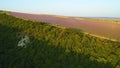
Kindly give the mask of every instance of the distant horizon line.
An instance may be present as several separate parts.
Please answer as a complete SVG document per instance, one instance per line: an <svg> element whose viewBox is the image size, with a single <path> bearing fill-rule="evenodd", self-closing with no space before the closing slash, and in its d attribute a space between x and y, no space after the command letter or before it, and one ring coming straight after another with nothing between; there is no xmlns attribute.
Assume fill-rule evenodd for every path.
<svg viewBox="0 0 120 68"><path fill-rule="evenodd" d="M78 16L68 15L56 14L43 13L42 14L38 13L27 12L17 11L11 10L13 11L9 10L0 10L1 11L13 12L20 13L28 14L39 15L45 15L58 16L62 16L75 17L88 18L116 18L120 19L120 17L114 17L110 16L112 17L108 16L109 17L105 16Z"/></svg>

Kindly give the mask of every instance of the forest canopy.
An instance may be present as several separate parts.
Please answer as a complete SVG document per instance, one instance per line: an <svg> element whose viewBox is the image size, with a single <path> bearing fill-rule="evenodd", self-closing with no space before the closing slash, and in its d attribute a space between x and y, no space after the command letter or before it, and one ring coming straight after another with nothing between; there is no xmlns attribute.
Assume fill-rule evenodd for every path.
<svg viewBox="0 0 120 68"><path fill-rule="evenodd" d="M65 28L63 29L44 22L35 22L18 18L8 15L2 11L0 11L0 68L63 68L61 67L66 68L119 68L120 66L120 42L116 41L113 41L102 39L92 36L85 34L84 35L84 31L76 29L69 28ZM25 41L25 46L18 46L18 42L22 39L25 39L26 36L29 41L26 43Z"/></svg>

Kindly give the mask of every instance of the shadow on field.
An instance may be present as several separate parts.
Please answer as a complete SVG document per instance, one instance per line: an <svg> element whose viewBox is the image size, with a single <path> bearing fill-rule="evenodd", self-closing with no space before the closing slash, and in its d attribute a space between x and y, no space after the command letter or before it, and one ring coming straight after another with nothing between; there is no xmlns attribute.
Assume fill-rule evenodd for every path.
<svg viewBox="0 0 120 68"><path fill-rule="evenodd" d="M30 37L30 41L31 41L30 43L26 45L26 48L20 47L17 46L18 41L18 37L17 39L16 34L18 33L19 29L10 27L3 25L0 24L0 68L115 68L109 63L102 63L94 61L92 61L89 59L89 55L84 55L80 54L70 51L66 51L66 49L64 48L59 47L61 46L55 46L50 42L42 40L39 40L31 36Z"/></svg>

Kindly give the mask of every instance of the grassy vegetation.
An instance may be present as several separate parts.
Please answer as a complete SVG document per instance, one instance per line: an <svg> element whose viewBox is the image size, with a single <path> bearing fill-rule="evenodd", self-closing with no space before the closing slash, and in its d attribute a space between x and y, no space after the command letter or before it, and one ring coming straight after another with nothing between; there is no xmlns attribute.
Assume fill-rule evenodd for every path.
<svg viewBox="0 0 120 68"><path fill-rule="evenodd" d="M0 14L0 68L115 68L120 67L120 42L116 42L108 40L104 40L88 35L84 34L83 31L74 29L66 28L65 29L59 28L55 26L50 26L52 25L42 22L34 22L27 20L20 19L9 15L4 14ZM26 47L23 47L17 46L21 38L21 36L25 36L26 35L30 38L30 42L26 44Z"/></svg>
<svg viewBox="0 0 120 68"><path fill-rule="evenodd" d="M5 14L9 15L9 12L7 11L0 10L0 14Z"/></svg>

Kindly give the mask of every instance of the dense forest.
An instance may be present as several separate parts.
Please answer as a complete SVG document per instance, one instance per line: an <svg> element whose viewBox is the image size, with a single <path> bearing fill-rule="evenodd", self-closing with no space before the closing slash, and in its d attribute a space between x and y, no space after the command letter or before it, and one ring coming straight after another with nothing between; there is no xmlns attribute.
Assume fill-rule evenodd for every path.
<svg viewBox="0 0 120 68"><path fill-rule="evenodd" d="M4 12L0 11L0 68L120 68L120 42L118 41L113 41L102 39L88 35L89 34L84 34L84 31L76 29L62 27L56 26L42 22L35 22L14 17L9 15ZM19 44L21 41L21 39L24 39L27 38L27 40L23 41L24 44L19 45Z"/></svg>

